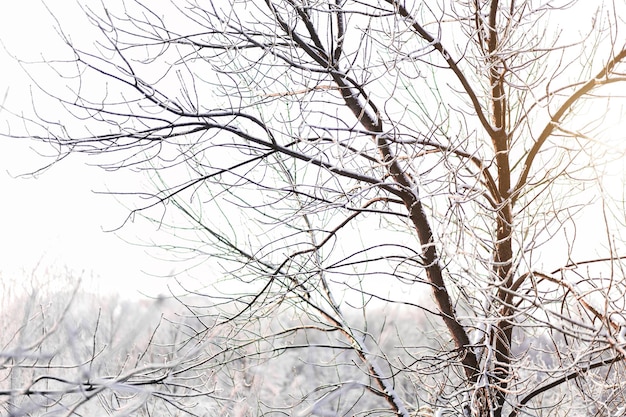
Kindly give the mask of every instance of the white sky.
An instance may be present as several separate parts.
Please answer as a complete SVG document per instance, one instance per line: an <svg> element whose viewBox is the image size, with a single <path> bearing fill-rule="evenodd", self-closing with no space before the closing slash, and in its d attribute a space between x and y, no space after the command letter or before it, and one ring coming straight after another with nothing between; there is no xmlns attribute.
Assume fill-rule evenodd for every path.
<svg viewBox="0 0 626 417"><path fill-rule="evenodd" d="M0 280L20 279L39 263L39 270L42 275L47 267L62 268L66 266L77 273L84 271L86 276L93 274L98 277L97 284L101 290L116 290L131 295L140 291L157 294L165 291L166 279L152 278L150 274L164 275L170 272L167 264L154 259L143 248L128 244L112 233L103 232L119 226L126 216L127 210L111 196L97 194L93 191L119 190L121 185L127 190L129 178L84 165L89 159L77 155L53 167L35 179L15 178L46 165L46 159L38 157L31 147L33 142L21 142L0 137L0 186L3 196L0 214ZM20 0L0 6L0 39L9 51L23 59L39 59L42 52L53 55L61 40L54 29L54 22L40 0ZM15 110L29 107L30 97L24 93L31 83L16 62L0 47L0 66L3 75L0 79L0 104L6 92L6 107ZM70 20L73 12L82 13L73 2L63 2L63 10L57 6L62 0L50 1L62 24ZM135 240L134 236L148 237L154 230L129 227L122 232L129 240ZM614 182L617 190L623 190L623 175L616 175ZM0 112L2 131L6 128L5 114ZM76 26L81 18L71 22Z"/></svg>
<svg viewBox="0 0 626 417"><path fill-rule="evenodd" d="M151 277L143 271L166 275L165 266L148 255L143 248L127 244L113 233L103 232L121 225L128 211L110 195L97 195L94 191L115 190L122 182L127 185L128 179L86 165L87 158L76 155L51 168L36 178L25 179L19 177L45 165L47 159L39 157L31 147L34 143L27 141L18 141L0 137L0 187L3 196L0 211L0 278L3 284L28 277L37 264L37 275L45 275L48 268L59 270L67 267L78 275L84 271L85 278L93 275L97 278L96 285L101 291L118 290L127 295L137 294L138 289L154 295L165 291L165 280ZM3 4L0 8L0 39L7 50L23 59L37 59L40 53L54 53L60 38L53 28L54 22L39 0L22 0ZM24 94L32 83L17 64L2 47L0 51L0 104L5 96L7 109L16 110L29 107L29 97ZM3 132L7 126L7 114L0 111L0 121ZM70 0L64 8L70 14L77 6ZM132 239L137 230L123 235Z"/></svg>
<svg viewBox="0 0 626 417"><path fill-rule="evenodd" d="M148 280L142 269L157 273L156 262L146 254L143 248L125 243L113 233L104 233L122 223L128 211L111 196L93 193L106 190L107 184L112 188L111 175L93 167L88 167L77 158L66 160L34 179L16 178L13 177L37 166L33 159L34 153L25 145L0 138L0 187L3 191L4 203L0 212L0 245L2 253L0 268L3 279L20 278L22 269L27 275L40 262L39 275L44 274L47 267L61 268L66 266L80 275L83 270L86 276L93 274L101 276L97 282L99 288L105 290L116 289L128 294L140 289L151 292L145 285L152 283L162 291L162 284L156 285L154 279ZM41 164L43 159L35 159Z"/></svg>

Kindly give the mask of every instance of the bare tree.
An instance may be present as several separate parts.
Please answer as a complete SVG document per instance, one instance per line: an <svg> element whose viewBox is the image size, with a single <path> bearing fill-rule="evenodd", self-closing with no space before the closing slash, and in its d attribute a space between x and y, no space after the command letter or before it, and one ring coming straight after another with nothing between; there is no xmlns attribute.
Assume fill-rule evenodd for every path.
<svg viewBox="0 0 626 417"><path fill-rule="evenodd" d="M218 362L240 387L267 373L262 387L245 395L258 405L221 412L305 415L408 415L412 410L469 416L568 415L614 415L624 409L624 261L623 134L618 128L626 53L621 27L623 7L612 2L483 0L423 2L394 1L233 0L201 2L179 1L157 6L139 1L83 9L98 33L97 43L83 42L67 28L62 32L71 56L65 60L44 60L69 86L33 80L81 123L39 107L26 136L51 144L61 158L72 152L92 153L103 168L145 172L155 188L138 191L129 221L141 214L172 234L156 245L169 250L201 288L181 279L182 286L203 301L183 301L191 316L184 324L197 344L192 367ZM279 354L296 356L301 383L275 385L271 362ZM224 325L231 329L219 356L212 353L210 332Z"/></svg>

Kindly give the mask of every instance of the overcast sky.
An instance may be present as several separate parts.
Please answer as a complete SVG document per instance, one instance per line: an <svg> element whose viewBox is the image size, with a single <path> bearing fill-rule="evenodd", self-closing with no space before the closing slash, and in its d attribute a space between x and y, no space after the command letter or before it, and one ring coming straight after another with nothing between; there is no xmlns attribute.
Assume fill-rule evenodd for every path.
<svg viewBox="0 0 626 417"><path fill-rule="evenodd" d="M35 178L20 177L44 166L50 161L36 154L31 141L18 141L0 137L0 186L3 192L0 220L0 271L3 280L22 278L22 270L28 275L39 264L39 274L44 274L47 267L68 268L79 274L84 271L85 276L96 275L99 289L120 291L126 294L136 294L138 290L154 294L165 291L166 280L151 278L152 274L168 274L168 264L153 259L142 247L126 243L114 233L105 232L120 226L129 211L109 195L97 194L109 190L119 190L121 186L127 187L130 179L88 165L90 159L76 155L49 169ZM54 28L55 22L40 0L21 0L0 7L0 39L8 51L24 60L39 60L42 55L53 56L63 45ZM32 83L17 63L4 49L0 49L0 66L4 77L0 77L0 102L5 98L6 108L17 112L30 108L29 88ZM53 7L62 25L72 24L72 33L81 33L82 13L73 2L63 2L63 8ZM608 192L623 193L623 158L615 177L605 176ZM123 237L132 241L140 240L155 231L131 226L122 230ZM8 128L6 111L0 113L3 132ZM615 149L623 156L624 148L621 142ZM591 224L586 223L580 226L594 228ZM44 147L38 151L48 152Z"/></svg>
<svg viewBox="0 0 626 417"><path fill-rule="evenodd" d="M87 166L88 158L77 156L67 159L34 178L21 176L45 166L49 159L38 156L31 141L19 141L0 137L0 187L3 195L0 213L0 276L4 283L13 279L25 279L38 264L37 275L45 275L48 268L61 270L67 267L78 275L96 276L98 288L103 291L118 290L129 295L136 294L138 290L154 293L163 292L165 280L152 278L146 273L167 274L163 265L145 253L143 248L126 243L114 234L105 232L121 225L128 211L111 196L98 194L109 189L113 190L129 178L119 178L96 167ZM6 49L0 49L0 66L3 75L0 79L0 103L4 97L8 110L17 111L30 107L28 93L31 81L7 51L25 60L36 59L43 53L52 54L59 45L59 38L53 28L54 22L39 0L24 0L0 7L0 39ZM3 132L8 126L8 116L5 110L0 116ZM71 15L74 4L67 1L67 18ZM125 238L133 240L134 230L124 234ZM38 151L49 152L47 148L39 147Z"/></svg>

